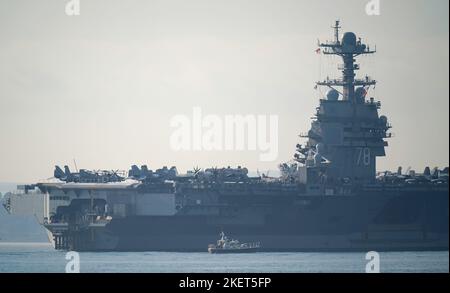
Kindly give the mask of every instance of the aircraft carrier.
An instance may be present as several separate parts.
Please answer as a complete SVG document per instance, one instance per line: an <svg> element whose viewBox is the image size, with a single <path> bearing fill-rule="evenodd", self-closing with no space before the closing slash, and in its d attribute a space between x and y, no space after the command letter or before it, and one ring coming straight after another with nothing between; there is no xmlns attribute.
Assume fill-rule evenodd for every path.
<svg viewBox="0 0 450 293"><path fill-rule="evenodd" d="M369 91L377 82L369 77L357 78L355 73L361 68L355 61L358 56L376 53L351 31L340 35L340 24L336 21L333 40L320 44L317 53L340 57L344 62L339 67L342 78L319 81L316 87L325 87L329 91L320 100L309 131L302 135L304 143L297 145L295 154L291 162L280 165L281 176L276 178L264 176L250 177L246 168L222 168L198 169L179 175L175 167L152 171L146 166L134 166L127 172L81 170L73 174L67 166L63 169L56 167L54 179L32 185L29 189L37 188L47 196L46 215L42 223L51 234L56 249L84 251L206 251L208 243L214 243L221 231L244 242L260 242L263 251L359 251L448 250L449 218L448 168L428 168L420 174L411 170L377 173L376 164L377 157L384 157L391 126L386 116L380 116L381 103L369 96Z"/></svg>

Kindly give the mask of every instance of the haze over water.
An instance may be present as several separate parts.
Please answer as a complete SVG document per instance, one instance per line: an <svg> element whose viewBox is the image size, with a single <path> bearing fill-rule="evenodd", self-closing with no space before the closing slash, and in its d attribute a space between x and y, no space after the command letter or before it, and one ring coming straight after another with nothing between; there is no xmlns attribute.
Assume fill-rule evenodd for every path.
<svg viewBox="0 0 450 293"><path fill-rule="evenodd" d="M80 273L86 273L90 272L97 273L105 272L118 273L135 273L139 272L158 273L165 272L182 273L219 272L232 273L236 272L243 273L329 273L364 273L366 265L365 253L263 253L232 255L213 255L206 253L128 252L80 253ZM66 253L62 251L56 251L48 244L0 243L0 272L47 272L64 273L66 264L65 257ZM449 251L444 252L380 252L380 268L382 273L403 273L407 272L416 273L449 273Z"/></svg>

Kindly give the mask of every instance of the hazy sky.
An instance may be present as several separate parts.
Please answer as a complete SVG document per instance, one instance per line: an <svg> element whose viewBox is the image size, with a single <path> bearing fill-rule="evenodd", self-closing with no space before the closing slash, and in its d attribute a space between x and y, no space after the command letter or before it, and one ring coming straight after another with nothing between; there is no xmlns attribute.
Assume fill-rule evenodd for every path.
<svg viewBox="0 0 450 293"><path fill-rule="evenodd" d="M70 17L65 14L66 0L0 0L0 181L31 182L52 176L54 164L73 166L73 157L80 168L97 169L128 169L131 164L147 164L153 169L166 165L176 165L183 171L194 166L230 166L242 165L254 170L276 169L278 163L290 160L299 141L298 134L307 131L321 93L314 90L314 81L338 74L336 67L340 60L316 55L317 39L332 39L331 24L339 17L345 31L353 31L378 49L377 55L360 58L361 74L367 73L380 82L371 95L382 102L382 113L388 116L394 127L395 138L391 139L386 158L378 159L378 170L412 166L420 172L426 166L445 166L449 164L449 57L448 0L381 0L381 16L366 16L365 11L366 0L153 0L81 0L81 16ZM178 114L192 115L192 106L199 106L207 114L279 114L279 156L276 162L264 163L259 161L259 152L174 152L169 146L170 118Z"/></svg>

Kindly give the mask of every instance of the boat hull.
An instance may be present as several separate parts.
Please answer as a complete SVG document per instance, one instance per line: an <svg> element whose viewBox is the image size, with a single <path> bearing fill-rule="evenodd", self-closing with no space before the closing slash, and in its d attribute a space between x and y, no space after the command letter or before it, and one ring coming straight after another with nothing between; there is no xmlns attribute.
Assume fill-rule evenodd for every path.
<svg viewBox="0 0 450 293"><path fill-rule="evenodd" d="M212 254L229 254L248 253L254 253L259 251L259 248L248 248L230 249L212 248L208 248L208 252Z"/></svg>

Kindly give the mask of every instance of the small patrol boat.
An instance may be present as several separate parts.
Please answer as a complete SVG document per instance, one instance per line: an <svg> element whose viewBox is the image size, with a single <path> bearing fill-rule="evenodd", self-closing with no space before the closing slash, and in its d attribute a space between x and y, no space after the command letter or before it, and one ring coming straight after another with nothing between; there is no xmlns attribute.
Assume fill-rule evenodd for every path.
<svg viewBox="0 0 450 293"><path fill-rule="evenodd" d="M237 240L231 239L226 236L224 232L220 233L221 238L217 242L217 244L210 244L208 247L208 252L214 254L237 253L248 253L257 252L261 247L260 242L246 243L241 243Z"/></svg>

